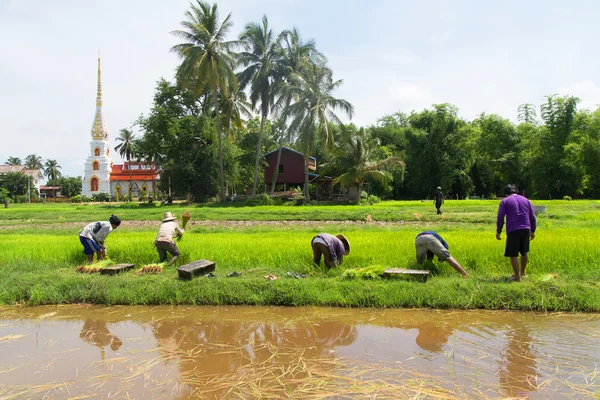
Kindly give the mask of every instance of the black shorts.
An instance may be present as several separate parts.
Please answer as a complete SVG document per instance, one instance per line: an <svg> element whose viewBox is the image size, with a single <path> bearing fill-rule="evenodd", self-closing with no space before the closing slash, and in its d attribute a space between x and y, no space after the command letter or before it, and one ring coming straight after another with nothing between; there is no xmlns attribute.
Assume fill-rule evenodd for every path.
<svg viewBox="0 0 600 400"><path fill-rule="evenodd" d="M529 253L530 229L521 229L508 233L507 235L505 253L505 257L518 257L519 253L522 255Z"/></svg>

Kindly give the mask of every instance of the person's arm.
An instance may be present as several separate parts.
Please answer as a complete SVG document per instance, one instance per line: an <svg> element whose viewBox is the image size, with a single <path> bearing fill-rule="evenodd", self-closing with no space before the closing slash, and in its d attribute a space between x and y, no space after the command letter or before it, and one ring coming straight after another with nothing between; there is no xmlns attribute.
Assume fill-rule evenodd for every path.
<svg viewBox="0 0 600 400"><path fill-rule="evenodd" d="M503 202L501 201L499 206L497 218L497 230L496 237L499 241L500 240L500 236L502 232L504 224L505 212L505 206Z"/></svg>
<svg viewBox="0 0 600 400"><path fill-rule="evenodd" d="M183 235L184 233L184 229L181 228L177 225L175 229L175 237L179 237Z"/></svg>

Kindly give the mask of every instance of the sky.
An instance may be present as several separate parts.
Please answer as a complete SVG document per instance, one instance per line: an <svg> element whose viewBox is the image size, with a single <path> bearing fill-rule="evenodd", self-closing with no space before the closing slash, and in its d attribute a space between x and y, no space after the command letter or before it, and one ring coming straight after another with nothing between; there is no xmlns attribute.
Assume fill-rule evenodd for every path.
<svg viewBox="0 0 600 400"><path fill-rule="evenodd" d="M356 111L351 121L360 126L374 125L381 116L398 112L420 111L434 104L449 102L457 106L463 119L471 120L481 113L494 113L515 121L519 104L532 103L538 107L547 94L573 95L581 98L580 108L595 108L600 102L600 54L598 50L600 3L593 0L555 1L403 0L223 0L217 2L223 19L230 12L235 25L229 37L235 39L248 22L256 22L266 14L275 33L297 26L304 39L314 39L319 50L327 56L335 78L345 82L333 95L351 101ZM112 149L119 129L130 128L137 117L150 111L156 82L162 77L171 81L178 62L177 56L168 50L180 41L169 32L179 28L190 2L186 0L0 0L0 163L12 156L23 158L34 153L45 159L57 159L63 174L71 176L83 175L84 162L89 153L95 106L97 56L101 55L104 108Z"/></svg>

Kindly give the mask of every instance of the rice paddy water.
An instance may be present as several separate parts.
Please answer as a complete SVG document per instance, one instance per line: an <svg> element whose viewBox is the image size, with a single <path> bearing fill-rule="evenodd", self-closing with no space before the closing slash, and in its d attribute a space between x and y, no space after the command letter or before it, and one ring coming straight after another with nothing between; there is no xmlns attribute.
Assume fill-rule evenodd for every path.
<svg viewBox="0 0 600 400"><path fill-rule="evenodd" d="M503 396L538 398L587 398L597 396L600 389L599 359L600 316L556 313L549 315L517 312L298 308L232 307L158 307L44 306L31 308L0 307L0 398L81 398L85 397L148 398L375 398L379 399L416 398L497 398Z"/></svg>

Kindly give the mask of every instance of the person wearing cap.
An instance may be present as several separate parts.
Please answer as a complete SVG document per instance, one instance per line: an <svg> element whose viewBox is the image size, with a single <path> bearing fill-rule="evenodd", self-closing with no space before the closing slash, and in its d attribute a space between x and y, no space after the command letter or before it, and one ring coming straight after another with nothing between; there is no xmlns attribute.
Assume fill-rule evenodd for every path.
<svg viewBox="0 0 600 400"><path fill-rule="evenodd" d="M452 257L449 251L449 247L445 240L440 235L433 231L425 231L418 234L415 240L416 253L418 265L422 265L424 263L425 259L432 260L434 256L437 256L440 261L447 261L457 272L466 277L468 275L461 265L459 264L457 260Z"/></svg>
<svg viewBox="0 0 600 400"><path fill-rule="evenodd" d="M497 216L497 228L496 239L500 241L505 218L506 216L506 234L507 232L505 251L505 257L510 257L512 267L515 275L509 279L519 282L525 275L525 271L528 261L528 256L530 241L535 238L536 224L536 218L533 206L529 200L523 196L519 195L515 185L510 184L505 186L504 191L506 196L500 203ZM519 264L519 252L521 256Z"/></svg>
<svg viewBox="0 0 600 400"><path fill-rule="evenodd" d="M444 201L444 196L441 190L441 186L438 186L436 192L434 196L434 203L437 210L437 214L440 215L442 214L441 207L443 205Z"/></svg>
<svg viewBox="0 0 600 400"><path fill-rule="evenodd" d="M313 258L314 264L318 266L320 264L321 256L323 255L325 265L330 268L340 265L343 259L343 255L348 255L350 251L350 246L348 240L343 235L339 234L335 236L325 233L321 233L312 238L311 245L313 252Z"/></svg>
<svg viewBox="0 0 600 400"><path fill-rule="evenodd" d="M116 215L111 215L108 221L103 221L93 222L85 226L79 234L80 241L84 248L84 253L87 257L88 263L92 263L94 255L96 253L98 261L102 260L106 258L106 248L104 243L108 235L121 224L121 220Z"/></svg>
<svg viewBox="0 0 600 400"><path fill-rule="evenodd" d="M163 218L162 223L160 227L156 238L154 244L159 254L160 261L161 263L165 261L167 252L173 256L167 265L171 265L179 258L180 254L179 250L173 239L183 235L184 229L180 228L171 212L165 212Z"/></svg>

